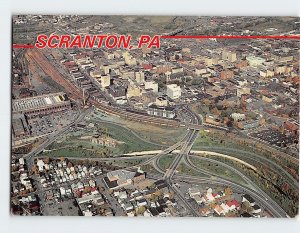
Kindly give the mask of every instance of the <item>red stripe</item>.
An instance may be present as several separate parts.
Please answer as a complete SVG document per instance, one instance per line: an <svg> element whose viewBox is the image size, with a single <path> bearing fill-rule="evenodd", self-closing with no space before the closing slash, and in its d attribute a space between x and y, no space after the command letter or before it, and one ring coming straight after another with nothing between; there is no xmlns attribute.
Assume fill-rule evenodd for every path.
<svg viewBox="0 0 300 233"><path fill-rule="evenodd" d="M294 39L298 40L300 39L300 35L257 35L250 36L242 35L199 35L172 35L174 36L168 35L162 35L161 38L172 39Z"/></svg>
<svg viewBox="0 0 300 233"><path fill-rule="evenodd" d="M244 35L172 35L162 35L161 38L168 39L291 39L300 40L300 35L254 35L250 36ZM13 44L13 48L34 48L35 46L31 44Z"/></svg>
<svg viewBox="0 0 300 233"><path fill-rule="evenodd" d="M36 46L29 44L13 44L13 48L33 48Z"/></svg>

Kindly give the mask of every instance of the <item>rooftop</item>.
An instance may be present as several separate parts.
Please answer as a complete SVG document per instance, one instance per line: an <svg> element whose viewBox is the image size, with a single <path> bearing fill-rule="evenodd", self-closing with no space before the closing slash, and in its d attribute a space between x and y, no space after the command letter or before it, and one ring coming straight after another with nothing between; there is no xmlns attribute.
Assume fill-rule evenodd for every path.
<svg viewBox="0 0 300 233"><path fill-rule="evenodd" d="M46 107L53 105L56 105L68 100L64 92L58 92L60 93L55 93L51 94L43 95L32 97L14 100L12 104L12 108L13 112L18 112L27 111L32 109L36 109Z"/></svg>

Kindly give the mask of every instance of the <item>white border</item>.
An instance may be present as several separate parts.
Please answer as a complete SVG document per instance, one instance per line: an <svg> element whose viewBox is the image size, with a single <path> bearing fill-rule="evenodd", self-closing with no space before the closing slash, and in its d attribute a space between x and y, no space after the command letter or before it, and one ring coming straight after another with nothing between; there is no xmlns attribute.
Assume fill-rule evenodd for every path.
<svg viewBox="0 0 300 233"><path fill-rule="evenodd" d="M237 16L251 15L255 16L300 16L300 0L285 0L281 1L275 0L251 0L247 1L241 0L185 0L181 1L169 0L99 0L95 1L79 0L40 0L6 1L1 1L1 14L0 21L1 27L0 52L1 60L0 111L0 128L1 136L0 140L1 156L0 169L1 173L0 180L0 233L15 232L29 233L36 232L50 233L59 232L138 232L184 232L189 231L198 232L203 231L224 233L229 232L297 232L296 229L300 229L299 219L271 219L263 220L253 219L249 220L241 219L217 219L195 218L149 219L141 218L111 218L55 217L10 217L9 212L9 190L10 173L9 169L10 159L10 91L11 15L16 14L36 13L43 14L100 14L162 15L168 15Z"/></svg>

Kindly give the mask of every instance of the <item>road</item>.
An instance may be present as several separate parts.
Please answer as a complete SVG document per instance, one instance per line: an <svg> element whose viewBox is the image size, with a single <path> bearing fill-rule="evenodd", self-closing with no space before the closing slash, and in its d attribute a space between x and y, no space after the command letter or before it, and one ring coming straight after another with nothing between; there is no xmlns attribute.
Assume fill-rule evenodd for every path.
<svg viewBox="0 0 300 233"><path fill-rule="evenodd" d="M109 121L97 119L95 121L102 123L105 123L117 126L123 128L133 134L135 137L148 144L150 144L160 147L166 147L166 145L156 143L149 140L149 141L139 135L139 134L132 130L119 123L113 122L114 121Z"/></svg>
<svg viewBox="0 0 300 233"><path fill-rule="evenodd" d="M223 166L226 167L242 177L250 186L248 187L245 185L235 183L229 180L224 178L221 176L217 174L212 173L202 169L193 164L189 158L188 156L186 161L188 165L188 166L195 170L205 174L205 172L215 177L216 177L221 181L225 183L229 183L231 185L230 187L234 184L237 186L241 187L246 190L251 190L261 197L265 198L264 199L265 205L271 206L275 215L279 217L286 217L286 212L274 201L260 188L250 179L238 170L230 166L219 161L214 160L205 158L203 158L197 157L201 159L206 159L215 163L218 163Z"/></svg>
<svg viewBox="0 0 300 233"><path fill-rule="evenodd" d="M242 159L245 158L252 161L265 165L265 162L269 163L268 165L269 169L273 170L275 173L282 172L286 177L289 181L289 184L293 185L294 187L298 189L299 185L298 181L289 173L275 162L272 160L258 154L234 148L223 148L225 147L220 148L215 146L211 147L212 146L204 146L200 148L203 150L210 151L220 153L224 153L229 154L234 157ZM275 167L278 170L274 170Z"/></svg>
<svg viewBox="0 0 300 233"><path fill-rule="evenodd" d="M189 204L184 198L180 191L172 184L172 179L175 173L175 172L182 160L191 168L200 172L211 176L218 177L218 180L220 183L227 184L231 187L239 188L241 191L246 192L253 196L255 198L259 198L260 202L265 206L272 212L274 216L281 217L286 217L287 215L285 211L273 200L250 179L242 173L236 169L230 166L219 161L216 162L223 166L224 166L242 177L249 185L249 187L237 184L220 176L199 168L192 163L189 157L189 153L192 147L192 146L198 135L198 130L193 129L189 129L189 132L184 143L182 145L181 151L175 158L168 169L164 174L163 179L165 179L167 183L179 197L183 197L182 201L185 205L190 211L193 215L198 214ZM159 172L163 171L159 168L158 161L159 157L156 157L153 164L154 168ZM200 121L198 117L194 117L194 124L198 125ZM210 182L214 179L209 179L205 178L205 179Z"/></svg>
<svg viewBox="0 0 300 233"><path fill-rule="evenodd" d="M218 184L227 185L233 187L241 192L246 193L259 200L259 202L263 204L267 209L271 211L274 216L279 217L286 217L287 215L285 211L274 201L252 181L242 173L236 169L233 168L228 165L218 161L217 162L230 169L242 177L249 185L249 187L245 185L238 184L226 179L219 175L200 168L194 165L190 160L189 156L184 157L184 159L186 164L192 169L207 175L212 176L209 178L205 178L189 176L188 179L183 179L190 182L190 180L202 181L202 183L210 184ZM163 172L157 165L153 167L159 172L161 173ZM174 179L172 174L172 180L178 180L177 178L183 176L176 175ZM166 173L165 172L164 177L169 179L169 184L171 181L170 177L165 177ZM215 160L212 162L216 162Z"/></svg>
<svg viewBox="0 0 300 233"><path fill-rule="evenodd" d="M166 172L163 177L171 189L176 193L179 198L195 217L198 214L185 199L178 189L172 183L174 175L179 165L183 161L195 170L195 168L189 159L189 153L198 135L199 130L203 124L203 119L198 114L194 114L189 107L183 105L182 108L190 122L185 124L189 128L187 133L183 139L177 143L138 165L150 164L149 163L153 162L155 168L157 168L158 161L163 155L167 154L180 147L182 148L179 153L175 158ZM162 119L128 112L111 106L107 106L91 98L90 103L104 111L112 114L124 116L128 118L140 121L163 125L171 125L169 126L179 125L178 122L163 120ZM47 140L28 154L24 156L31 166L33 162L33 157L43 151L46 147L52 143L60 136L68 131L73 126L84 118L86 111L79 115L79 117L71 124L57 132L51 134ZM247 178L245 178L246 180L253 188L252 192L256 192L253 196L259 196L261 200L265 200L264 203L276 216L286 217L286 213L282 209L276 202L271 199L261 190ZM49 63L42 54L37 53L37 51L33 51L31 55L36 62L42 67L45 72L55 77L55 81L60 82L62 77L53 66L49 64ZM81 93L79 89L66 80L64 80L63 84L69 91L72 90L71 94L72 94L81 98ZM232 185L243 190L250 189L234 183L223 178L219 177L219 181L220 183ZM234 168L230 169L234 171ZM244 178L243 173L242 176Z"/></svg>
<svg viewBox="0 0 300 233"><path fill-rule="evenodd" d="M194 157L200 160L204 160L209 161L213 163L216 163L230 170L239 175L242 179L248 183L250 187L254 188L255 187L250 184L252 183L250 179L248 178L242 173L238 170L232 167L227 164L223 163L219 161L208 158L197 156L186 156L184 162L185 162L187 166L206 175L213 177L223 178L224 180L228 180L219 175L206 170L200 168L193 163L190 159L190 157Z"/></svg>
<svg viewBox="0 0 300 233"><path fill-rule="evenodd" d="M178 156L174 159L172 163L165 173L163 178L169 182L171 183L171 179L179 165L184 157L188 156L189 153L198 135L199 131L200 130L193 129L189 129L188 137L184 143ZM198 125L203 123L202 118L200 118L198 114L196 114L191 110L189 106L183 105L182 107L182 111L187 115L189 115L189 119L191 119L191 123L195 125Z"/></svg>
<svg viewBox="0 0 300 233"><path fill-rule="evenodd" d="M141 163L137 165L132 167L136 167L149 164L154 161L157 160L159 160L160 157L164 155L168 154L175 150L182 145L188 136L189 134L189 130L185 135L180 141L173 145L165 149L159 153L142 163Z"/></svg>
<svg viewBox="0 0 300 233"><path fill-rule="evenodd" d="M60 130L53 133L41 144L37 147L35 148L29 153L24 156L27 162L27 164L29 168L33 166L33 157L41 152L48 146L54 142L57 138L65 133L71 129L71 127L75 126L78 123L83 120L85 116L89 114L93 109L93 107L91 107L80 113L78 117L75 120L75 121L68 125L64 127Z"/></svg>
<svg viewBox="0 0 300 233"><path fill-rule="evenodd" d="M227 181L223 179L200 178L196 178L192 176L177 176L173 179L177 181L188 180L189 183L200 184L211 184L223 186L228 186L232 188L232 189L241 193L246 193L253 197L257 202L265 208L271 211L275 218L276 217L287 217L287 215L285 211L274 201L273 200L268 198L268 196L263 196L259 193L249 188L240 185L230 181Z"/></svg>
<svg viewBox="0 0 300 233"><path fill-rule="evenodd" d="M199 214L184 197L184 196L181 192L172 182L172 178L179 165L184 157L187 156L191 149L193 144L198 136L199 130L192 129L188 129L188 131L187 136L182 144L182 146L180 152L175 158L165 173L163 177L170 189L172 189L177 196L182 202L185 206L188 211L194 216L199 216ZM192 123L197 124L202 123L202 122L198 115L193 113L189 108L188 106L182 106L183 110L189 117L188 117ZM156 160L154 164L158 165L158 158L156 158Z"/></svg>
<svg viewBox="0 0 300 233"><path fill-rule="evenodd" d="M163 179L169 180L170 181L182 159L182 158L188 154L191 148L193 143L197 137L198 135L198 130L190 130L189 133L189 135L187 139L183 144L180 152L179 155L177 155L170 166L167 170L163 177Z"/></svg>

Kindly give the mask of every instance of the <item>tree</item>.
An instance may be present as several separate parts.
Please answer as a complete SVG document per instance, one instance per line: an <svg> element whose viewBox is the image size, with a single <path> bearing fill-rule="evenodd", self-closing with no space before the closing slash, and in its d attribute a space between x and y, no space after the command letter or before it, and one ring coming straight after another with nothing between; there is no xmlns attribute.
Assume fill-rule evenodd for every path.
<svg viewBox="0 0 300 233"><path fill-rule="evenodd" d="M36 174L38 174L38 169L36 165L33 165L31 169L32 172Z"/></svg>
<svg viewBox="0 0 300 233"><path fill-rule="evenodd" d="M203 130L202 129L199 133L202 138L206 136L206 132Z"/></svg>
<svg viewBox="0 0 300 233"><path fill-rule="evenodd" d="M152 202L156 202L158 200L158 196L154 194L151 194L150 199Z"/></svg>
<svg viewBox="0 0 300 233"><path fill-rule="evenodd" d="M163 194L161 190L157 190L155 193L156 196L161 197L163 196Z"/></svg>
<svg viewBox="0 0 300 233"><path fill-rule="evenodd" d="M144 213L146 210L147 209L143 206L139 207L136 211L136 214L139 215L145 214Z"/></svg>
<svg viewBox="0 0 300 233"><path fill-rule="evenodd" d="M88 185L87 187L84 188L84 193L90 193L91 189Z"/></svg>
<svg viewBox="0 0 300 233"><path fill-rule="evenodd" d="M227 187L227 189L226 187L224 191L226 196L233 194L232 193L232 189L229 187Z"/></svg>
<svg viewBox="0 0 300 233"><path fill-rule="evenodd" d="M49 164L50 160L49 157L45 157L44 159L43 157L43 161L47 164Z"/></svg>
<svg viewBox="0 0 300 233"><path fill-rule="evenodd" d="M246 201L242 203L241 208L241 212L244 212L242 213L247 212L248 213L252 211L252 208L249 202Z"/></svg>

